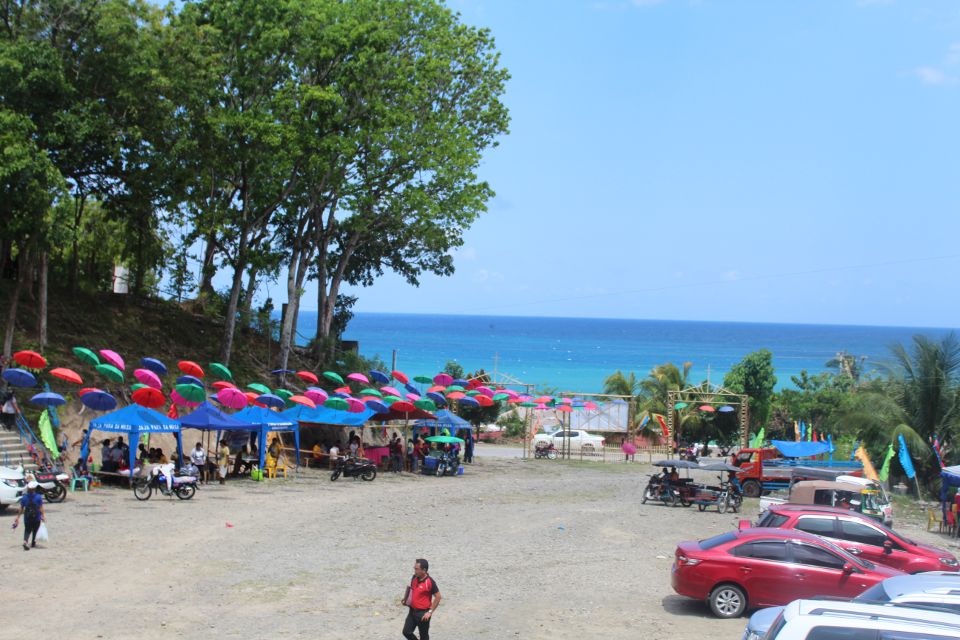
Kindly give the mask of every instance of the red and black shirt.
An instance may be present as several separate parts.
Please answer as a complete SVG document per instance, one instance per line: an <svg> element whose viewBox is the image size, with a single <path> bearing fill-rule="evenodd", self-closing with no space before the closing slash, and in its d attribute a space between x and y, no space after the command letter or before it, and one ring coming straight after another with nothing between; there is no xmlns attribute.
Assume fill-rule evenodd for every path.
<svg viewBox="0 0 960 640"><path fill-rule="evenodd" d="M410 607L414 609L421 610L430 609L433 595L439 592L436 582L428 575L421 580L414 575L410 582L411 594Z"/></svg>

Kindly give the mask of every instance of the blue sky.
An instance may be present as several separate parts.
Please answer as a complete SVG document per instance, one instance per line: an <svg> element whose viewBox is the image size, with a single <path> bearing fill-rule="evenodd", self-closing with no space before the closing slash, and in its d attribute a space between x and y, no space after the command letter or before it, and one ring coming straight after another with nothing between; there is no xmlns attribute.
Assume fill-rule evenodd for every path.
<svg viewBox="0 0 960 640"><path fill-rule="evenodd" d="M511 133L487 154L480 173L498 192L487 214L466 233L453 278L426 276L418 289L391 275L360 291L356 311L748 321L958 327L960 160L960 2L912 0L808 0L789 2L714 0L450 0L467 24L490 27L512 77L504 100L512 113ZM303 308L315 309L315 283L306 292ZM282 282L268 287L277 305L284 297Z"/></svg>

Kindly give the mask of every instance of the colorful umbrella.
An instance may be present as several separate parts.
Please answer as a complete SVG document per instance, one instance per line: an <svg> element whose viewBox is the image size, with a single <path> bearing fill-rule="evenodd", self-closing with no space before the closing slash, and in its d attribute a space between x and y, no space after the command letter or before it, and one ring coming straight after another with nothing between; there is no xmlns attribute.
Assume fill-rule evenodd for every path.
<svg viewBox="0 0 960 640"><path fill-rule="evenodd" d="M465 392L465 387L461 385L455 384L450 385L446 387L446 392Z"/></svg>
<svg viewBox="0 0 960 640"><path fill-rule="evenodd" d="M327 399L324 403L324 407L331 409L345 411L349 409L349 403L345 400L341 398L336 397L332 397Z"/></svg>
<svg viewBox="0 0 960 640"><path fill-rule="evenodd" d="M556 410L560 412L569 413L573 412L573 408L569 405L568 405L563 404L556 408Z"/></svg>
<svg viewBox="0 0 960 640"><path fill-rule="evenodd" d="M435 392L429 392L425 395L431 400L436 404L440 406L447 404L444 397L442 394Z"/></svg>
<svg viewBox="0 0 960 640"><path fill-rule="evenodd" d="M383 404L391 405L395 402L402 401L403 399L401 397L393 395L387 395L382 398Z"/></svg>
<svg viewBox="0 0 960 640"><path fill-rule="evenodd" d="M197 378L201 378L205 377L205 373L201 367L196 362L184 360L178 362L178 367L181 372L187 375L193 376Z"/></svg>
<svg viewBox="0 0 960 640"><path fill-rule="evenodd" d="M271 374L275 376L281 376L291 374L295 374L295 371L290 369L279 369L271 371Z"/></svg>
<svg viewBox="0 0 960 640"><path fill-rule="evenodd" d="M360 395L373 396L380 398L383 397L382 392L372 388L367 388L360 391Z"/></svg>
<svg viewBox="0 0 960 640"><path fill-rule="evenodd" d="M317 376L313 373L305 370L296 372L296 376L302 380L314 384L318 384L319 380Z"/></svg>
<svg viewBox="0 0 960 640"><path fill-rule="evenodd" d="M244 393L248 400L248 404L251 404L255 406L262 407L266 406L257 401L259 394L249 391Z"/></svg>
<svg viewBox="0 0 960 640"><path fill-rule="evenodd" d="M716 410L713 406L709 405L702 405L698 408L702 411L709 412L713 412Z"/></svg>
<svg viewBox="0 0 960 640"><path fill-rule="evenodd" d="M395 388L391 386L383 386L380 390L382 394L386 395L399 396L403 395L400 391Z"/></svg>
<svg viewBox="0 0 960 640"><path fill-rule="evenodd" d="M190 384L198 387L202 389L204 388L204 383L198 378L194 376L190 375L182 375L177 378L175 382L176 385L185 384Z"/></svg>
<svg viewBox="0 0 960 640"><path fill-rule="evenodd" d="M432 400L424 398L414 401L414 406L418 409L429 412L437 411L437 406Z"/></svg>
<svg viewBox="0 0 960 640"><path fill-rule="evenodd" d="M91 350L83 347L74 347L72 350L76 357L82 361L93 366L100 365L100 358Z"/></svg>
<svg viewBox="0 0 960 640"><path fill-rule="evenodd" d="M437 436L429 436L424 439L429 442L434 442L448 444L463 444L465 441L462 439L457 437L445 435L441 435Z"/></svg>
<svg viewBox="0 0 960 640"><path fill-rule="evenodd" d="M347 375L347 379L359 382L365 384L370 384L370 380L366 376L361 373L355 372L356 373L351 373Z"/></svg>
<svg viewBox="0 0 960 640"><path fill-rule="evenodd" d="M215 363L210 363L209 368L214 375L222 380L233 380L232 372L223 364L214 362Z"/></svg>
<svg viewBox="0 0 960 640"><path fill-rule="evenodd" d="M34 351L28 350L13 353L13 358L16 363L25 368L38 370L46 368L47 364L47 360L40 354Z"/></svg>
<svg viewBox="0 0 960 640"><path fill-rule="evenodd" d="M192 402L202 403L206 398L206 392L204 388L190 383L183 383L175 385L176 391L185 401Z"/></svg>
<svg viewBox="0 0 960 640"><path fill-rule="evenodd" d="M114 409L117 405L116 399L110 394L104 391L98 390L92 390L80 396L81 402L91 409L98 411L106 411Z"/></svg>
<svg viewBox="0 0 960 640"><path fill-rule="evenodd" d="M147 387L149 386L142 383L135 383L131 385L131 391L135 391L141 388Z"/></svg>
<svg viewBox="0 0 960 640"><path fill-rule="evenodd" d="M72 370L65 368L55 368L50 370L50 375L74 384L83 384L81 376Z"/></svg>
<svg viewBox="0 0 960 640"><path fill-rule="evenodd" d="M470 381L460 378L458 378L453 380L452 384L464 387L466 387L470 385Z"/></svg>
<svg viewBox="0 0 960 640"><path fill-rule="evenodd" d="M489 397L482 394L472 397L481 407L489 407L494 405L495 403L493 399Z"/></svg>
<svg viewBox="0 0 960 640"><path fill-rule="evenodd" d="M390 405L391 410L400 413L410 413L416 410L416 407L411 403L407 401L403 400L398 401L394 402Z"/></svg>
<svg viewBox="0 0 960 640"><path fill-rule="evenodd" d="M114 365L105 363L105 364L96 365L95 370L109 380L120 383L124 382L124 376L121 370Z"/></svg>
<svg viewBox="0 0 960 640"><path fill-rule="evenodd" d="M214 382L211 386L218 391L225 389L237 389L236 385L231 382L224 380L219 380Z"/></svg>
<svg viewBox="0 0 960 640"><path fill-rule="evenodd" d="M31 403L44 407L55 406L59 406L65 404L65 399L59 394L52 392L43 392L35 395L30 399Z"/></svg>
<svg viewBox="0 0 960 640"><path fill-rule="evenodd" d="M159 376L164 376L168 373L166 365L163 362L155 358L145 357L141 359L140 363L143 367L152 371Z"/></svg>
<svg viewBox="0 0 960 640"><path fill-rule="evenodd" d="M431 384L433 381L433 379L427 376L416 376L413 378L415 382L423 384Z"/></svg>
<svg viewBox="0 0 960 640"><path fill-rule="evenodd" d="M181 395L174 389L170 394L171 401L176 405L180 406L191 407L195 407L200 405L200 402L191 401L185 398ZM186 386L192 386L191 384Z"/></svg>
<svg viewBox="0 0 960 640"><path fill-rule="evenodd" d="M343 385L344 381L340 375L335 372L331 371L325 371L322 375L327 379L338 384Z"/></svg>
<svg viewBox="0 0 960 640"><path fill-rule="evenodd" d="M382 371L378 371L375 369L371 369L370 374L370 379L379 384L386 384L390 381L390 377Z"/></svg>
<svg viewBox="0 0 960 640"><path fill-rule="evenodd" d="M218 391L215 398L224 406L233 409L242 409L246 407L249 401L246 395L241 391L235 388L225 388Z"/></svg>
<svg viewBox="0 0 960 640"><path fill-rule="evenodd" d="M453 383L453 377L445 373L440 373L433 378L433 382L438 385L444 386L444 387Z"/></svg>
<svg viewBox="0 0 960 640"><path fill-rule="evenodd" d="M448 400L459 400L465 398L467 398L466 394L460 391L456 391L445 394Z"/></svg>
<svg viewBox="0 0 960 640"><path fill-rule="evenodd" d="M688 403L682 402L679 402L675 403L674 408L676 410L680 410L686 408L688 405Z"/></svg>
<svg viewBox="0 0 960 640"><path fill-rule="evenodd" d="M112 365L122 372L125 368L125 363L122 357L117 352L107 349L101 349L99 352L100 356L108 363Z"/></svg>
<svg viewBox="0 0 960 640"><path fill-rule="evenodd" d="M406 384L409 383L409 379L407 375L402 372L397 370L393 370L390 375L396 380L402 384Z"/></svg>
<svg viewBox="0 0 960 640"><path fill-rule="evenodd" d="M495 401L502 401L507 400L511 397L508 394L504 393L497 393L493 395L492 399Z"/></svg>
<svg viewBox="0 0 960 640"><path fill-rule="evenodd" d="M156 409L161 407L166 403L166 399L163 393L156 388L145 386L133 392L132 397L133 401L139 405L152 409Z"/></svg>
<svg viewBox="0 0 960 640"><path fill-rule="evenodd" d="M370 399L365 401L366 407L370 409L379 414L388 413L390 411L389 407L379 400L377 399Z"/></svg>
<svg viewBox="0 0 960 640"><path fill-rule="evenodd" d="M358 399L354 398L348 398L346 400L348 404L348 411L351 413L360 413L364 412L367 408L364 402Z"/></svg>
<svg viewBox="0 0 960 640"><path fill-rule="evenodd" d="M246 386L246 388L259 392L261 394L268 394L273 393L271 389L265 385L260 383L251 383Z"/></svg>
<svg viewBox="0 0 960 640"><path fill-rule="evenodd" d="M442 393L446 391L446 387L442 385L433 385L427 389L427 392L437 392Z"/></svg>
<svg viewBox="0 0 960 640"><path fill-rule="evenodd" d="M529 408L534 408L538 407L538 404L534 402L530 401L523 401L521 402L520 402L519 406Z"/></svg>
<svg viewBox="0 0 960 640"><path fill-rule="evenodd" d="M422 398L421 397L420 395L415 393L409 393L405 395L406 399L412 402L414 402Z"/></svg>
<svg viewBox="0 0 960 640"><path fill-rule="evenodd" d="M473 397L481 395L480 392L475 389L470 389L465 392L465 396L466 395L470 397Z"/></svg>
<svg viewBox="0 0 960 640"><path fill-rule="evenodd" d="M458 403L462 406L471 407L479 407L480 405L478 401L474 397L464 396L458 399Z"/></svg>
<svg viewBox="0 0 960 640"><path fill-rule="evenodd" d="M86 388L81 388L78 392L78 396L82 396L92 391L101 391L101 389L93 387L88 387Z"/></svg>
<svg viewBox="0 0 960 640"><path fill-rule="evenodd" d="M311 387L306 390L303 395L313 400L315 404L322 404L328 399L329 395L323 390L315 387Z"/></svg>
<svg viewBox="0 0 960 640"><path fill-rule="evenodd" d="M162 388L162 382L156 373L151 370L144 368L139 368L134 371L134 377L140 382L148 386L158 390Z"/></svg>
<svg viewBox="0 0 960 640"><path fill-rule="evenodd" d="M481 384L480 386L476 387L476 391L486 396L491 398L495 395L494 391L490 388Z"/></svg>
<svg viewBox="0 0 960 640"><path fill-rule="evenodd" d="M285 402L284 399L273 394L266 393L257 397L256 401L260 404L268 407L281 408L285 406Z"/></svg>
<svg viewBox="0 0 960 640"><path fill-rule="evenodd" d="M285 401L289 400L294 394L293 392L285 389L275 389L272 394L281 398Z"/></svg>
<svg viewBox="0 0 960 640"><path fill-rule="evenodd" d="M289 402L299 404L314 409L316 408L316 403L308 397L301 395L294 395L289 398Z"/></svg>
<svg viewBox="0 0 960 640"><path fill-rule="evenodd" d="M726 413L735 411L734 407L727 405L726 405L719 408L718 411Z"/></svg>

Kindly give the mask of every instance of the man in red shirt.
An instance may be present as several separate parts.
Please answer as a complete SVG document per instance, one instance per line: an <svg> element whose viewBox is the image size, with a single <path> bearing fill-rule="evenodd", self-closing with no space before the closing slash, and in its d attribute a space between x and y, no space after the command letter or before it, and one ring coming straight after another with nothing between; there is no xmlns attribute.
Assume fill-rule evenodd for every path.
<svg viewBox="0 0 960 640"><path fill-rule="evenodd" d="M418 640L414 633L415 627L420 633L419 640L425 640L429 640L429 628L432 617L441 600L441 595L435 581L428 574L428 561L422 558L415 561L414 570L414 575L411 579L404 604L409 607L403 630L403 636L408 640Z"/></svg>

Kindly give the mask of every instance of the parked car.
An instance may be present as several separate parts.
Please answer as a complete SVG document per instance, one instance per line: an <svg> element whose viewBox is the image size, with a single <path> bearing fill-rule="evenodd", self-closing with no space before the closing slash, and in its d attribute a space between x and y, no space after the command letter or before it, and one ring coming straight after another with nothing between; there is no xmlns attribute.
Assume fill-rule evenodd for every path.
<svg viewBox="0 0 960 640"><path fill-rule="evenodd" d="M864 559L896 568L907 573L942 570L955 572L960 570L960 564L954 555L943 549L914 541L886 527L871 517L841 508L789 504L771 506L756 525L761 528L770 527L799 530L831 539L850 553Z"/></svg>
<svg viewBox="0 0 960 640"><path fill-rule="evenodd" d="M832 640L841 638L847 640L953 640L960 636L960 615L936 610L919 610L896 605L890 606L854 601L796 600L785 607L768 631L765 640Z"/></svg>
<svg viewBox="0 0 960 640"><path fill-rule="evenodd" d="M603 437L580 430L572 430L565 432L561 429L548 434L544 433L534 435L534 446L541 441L545 444L553 443L555 447L559 450L564 446L565 436L569 436L570 446L572 450L578 450L586 453L590 453L603 447L605 443L605 439Z"/></svg>
<svg viewBox="0 0 960 640"><path fill-rule="evenodd" d="M749 619L741 640L763 640L769 629L777 619L784 608L783 606L762 608L754 612Z"/></svg>
<svg viewBox="0 0 960 640"><path fill-rule="evenodd" d="M22 471L8 467L0 466L0 513L9 506L17 504L25 486L24 476Z"/></svg>
<svg viewBox="0 0 960 640"><path fill-rule="evenodd" d="M883 579L903 573L895 569L855 557L823 537L791 529L753 528L730 532L699 541L682 542L677 547L671 573L672 588L681 595L706 601L714 615L724 618L739 617L749 608L783 605L793 600L821 595L845 597L854 597Z"/></svg>

